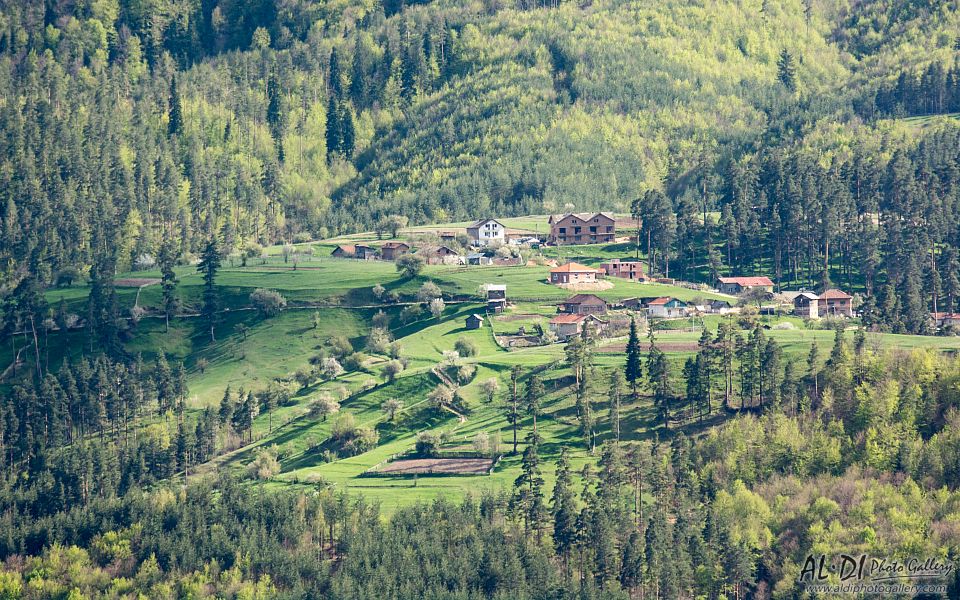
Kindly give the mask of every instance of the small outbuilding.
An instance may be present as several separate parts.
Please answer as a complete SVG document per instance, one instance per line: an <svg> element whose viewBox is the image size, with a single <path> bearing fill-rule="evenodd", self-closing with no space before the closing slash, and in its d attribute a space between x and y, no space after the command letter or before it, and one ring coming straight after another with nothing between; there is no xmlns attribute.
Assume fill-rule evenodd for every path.
<svg viewBox="0 0 960 600"><path fill-rule="evenodd" d="M466 329L471 330L476 330L481 328L483 324L484 316L476 314L470 314L466 319L465 323Z"/></svg>
<svg viewBox="0 0 960 600"><path fill-rule="evenodd" d="M385 260L394 260L400 256L409 252L410 246L403 242L395 242L391 241L386 243L381 246L381 257Z"/></svg>

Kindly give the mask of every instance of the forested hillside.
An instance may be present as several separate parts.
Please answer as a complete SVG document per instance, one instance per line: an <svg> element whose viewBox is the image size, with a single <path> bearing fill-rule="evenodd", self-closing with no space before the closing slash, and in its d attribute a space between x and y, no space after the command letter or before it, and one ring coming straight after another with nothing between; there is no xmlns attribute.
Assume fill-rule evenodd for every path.
<svg viewBox="0 0 960 600"><path fill-rule="evenodd" d="M895 113L895 99L869 109L884 81L917 75L931 62L952 69L956 14L948 3L892 2L761 2L574 3L434 2L406 6L401 2L162 2L147 4L108 1L7 5L2 12L3 172L6 273L30 260L34 248L42 246L44 256L32 258L52 270L92 264L98 240L115 250L119 266L131 265L139 255L156 255L159 238L174 234L186 253L198 251L206 229L223 231L230 247L368 228L381 215L402 212L414 223L559 210L566 206L629 210L631 201L648 189L667 189L674 198L698 190L711 211L736 200L726 184L729 163L761 149L789 149L809 131L828 127L843 140L862 128L859 114ZM902 138L870 149L870 158L883 165ZM948 101L931 108L950 110Z"/></svg>

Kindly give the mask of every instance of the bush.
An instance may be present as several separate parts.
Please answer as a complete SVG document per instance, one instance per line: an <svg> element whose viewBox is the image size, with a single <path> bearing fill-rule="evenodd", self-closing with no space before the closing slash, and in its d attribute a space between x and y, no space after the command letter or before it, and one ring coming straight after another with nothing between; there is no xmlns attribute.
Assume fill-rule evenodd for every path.
<svg viewBox="0 0 960 600"><path fill-rule="evenodd" d="M344 369L336 358L331 357L324 360L322 370L323 376L327 379L332 380L344 373Z"/></svg>
<svg viewBox="0 0 960 600"><path fill-rule="evenodd" d="M417 294L417 300L420 302L427 303L434 299L442 296L442 290L435 283L428 281L423 284Z"/></svg>
<svg viewBox="0 0 960 600"><path fill-rule="evenodd" d="M330 347L331 354L338 358L342 358L354 352L354 348L347 337L341 335L331 337L328 343Z"/></svg>
<svg viewBox="0 0 960 600"><path fill-rule="evenodd" d="M309 412L310 416L314 418L323 417L324 422L329 415L339 412L341 404L328 395L322 395L310 405Z"/></svg>
<svg viewBox="0 0 960 600"><path fill-rule="evenodd" d="M263 448L258 451L255 459L248 465L247 470L248 475L252 478L263 480L268 479L280 473L281 468L277 458L277 454L276 447L272 446L268 448Z"/></svg>
<svg viewBox="0 0 960 600"><path fill-rule="evenodd" d="M457 380L460 385L466 385L472 380L476 373L476 365L461 365L457 371Z"/></svg>
<svg viewBox="0 0 960 600"><path fill-rule="evenodd" d="M455 343L454 347L459 356L465 358L475 356L478 351L476 344L471 340L464 338L459 338Z"/></svg>
<svg viewBox="0 0 960 600"><path fill-rule="evenodd" d="M387 354L389 351L389 347L392 340L392 336L386 329L378 328L373 328L367 338L366 349L370 352L378 354Z"/></svg>
<svg viewBox="0 0 960 600"><path fill-rule="evenodd" d="M425 262L423 258L415 254L404 254L395 261L396 270L408 278L416 277L422 270L425 264Z"/></svg>
<svg viewBox="0 0 960 600"><path fill-rule="evenodd" d="M426 457L434 457L438 455L441 441L440 436L432 432L423 431L419 433L416 439L415 448L418 455Z"/></svg>
<svg viewBox="0 0 960 600"><path fill-rule="evenodd" d="M391 360L385 364L381 370L381 373L387 381L392 382L404 369L403 364L398 360Z"/></svg>
<svg viewBox="0 0 960 600"><path fill-rule="evenodd" d="M272 317L278 315L283 308L287 306L287 301L281 294L274 290L270 290L262 288L258 288L251 293L249 297L251 304L265 317Z"/></svg>
<svg viewBox="0 0 960 600"><path fill-rule="evenodd" d="M445 309L445 304L442 298L435 298L430 301L429 308L431 313L433 317L439 319Z"/></svg>
<svg viewBox="0 0 960 600"><path fill-rule="evenodd" d="M408 324L416 321L420 319L424 311L420 306L415 304L405 307L400 314L400 319L403 324Z"/></svg>

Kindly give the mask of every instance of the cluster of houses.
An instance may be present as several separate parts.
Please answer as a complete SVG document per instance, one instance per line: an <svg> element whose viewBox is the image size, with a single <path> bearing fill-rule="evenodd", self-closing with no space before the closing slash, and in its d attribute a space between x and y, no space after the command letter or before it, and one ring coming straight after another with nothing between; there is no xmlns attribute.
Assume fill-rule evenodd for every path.
<svg viewBox="0 0 960 600"><path fill-rule="evenodd" d="M463 255L449 247L457 238L457 232L443 231L437 234L442 245L422 248L415 251L431 264L492 265L504 260L491 257L481 252L492 246L513 245L537 248L545 241L553 245L612 243L615 239L617 222L614 215L604 212L590 213L571 213L549 216L547 224L550 232L543 237L525 232L511 231L500 221L490 218L478 220L466 227L466 234L472 247L479 251ZM332 252L332 257L365 260L379 259L392 260L413 250L408 243L391 241L377 247L363 243L338 245ZM636 268L625 267L624 277L636 279L640 262L635 262ZM641 268L638 276L643 277Z"/></svg>

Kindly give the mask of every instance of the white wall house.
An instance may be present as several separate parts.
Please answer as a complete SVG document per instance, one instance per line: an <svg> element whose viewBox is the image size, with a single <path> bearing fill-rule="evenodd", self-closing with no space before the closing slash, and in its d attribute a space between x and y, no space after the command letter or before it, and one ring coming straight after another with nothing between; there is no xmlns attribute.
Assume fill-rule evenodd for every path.
<svg viewBox="0 0 960 600"><path fill-rule="evenodd" d="M506 230L505 226L495 219L484 219L478 221L467 227L466 232L476 246L486 246L495 242L504 243L506 239Z"/></svg>

